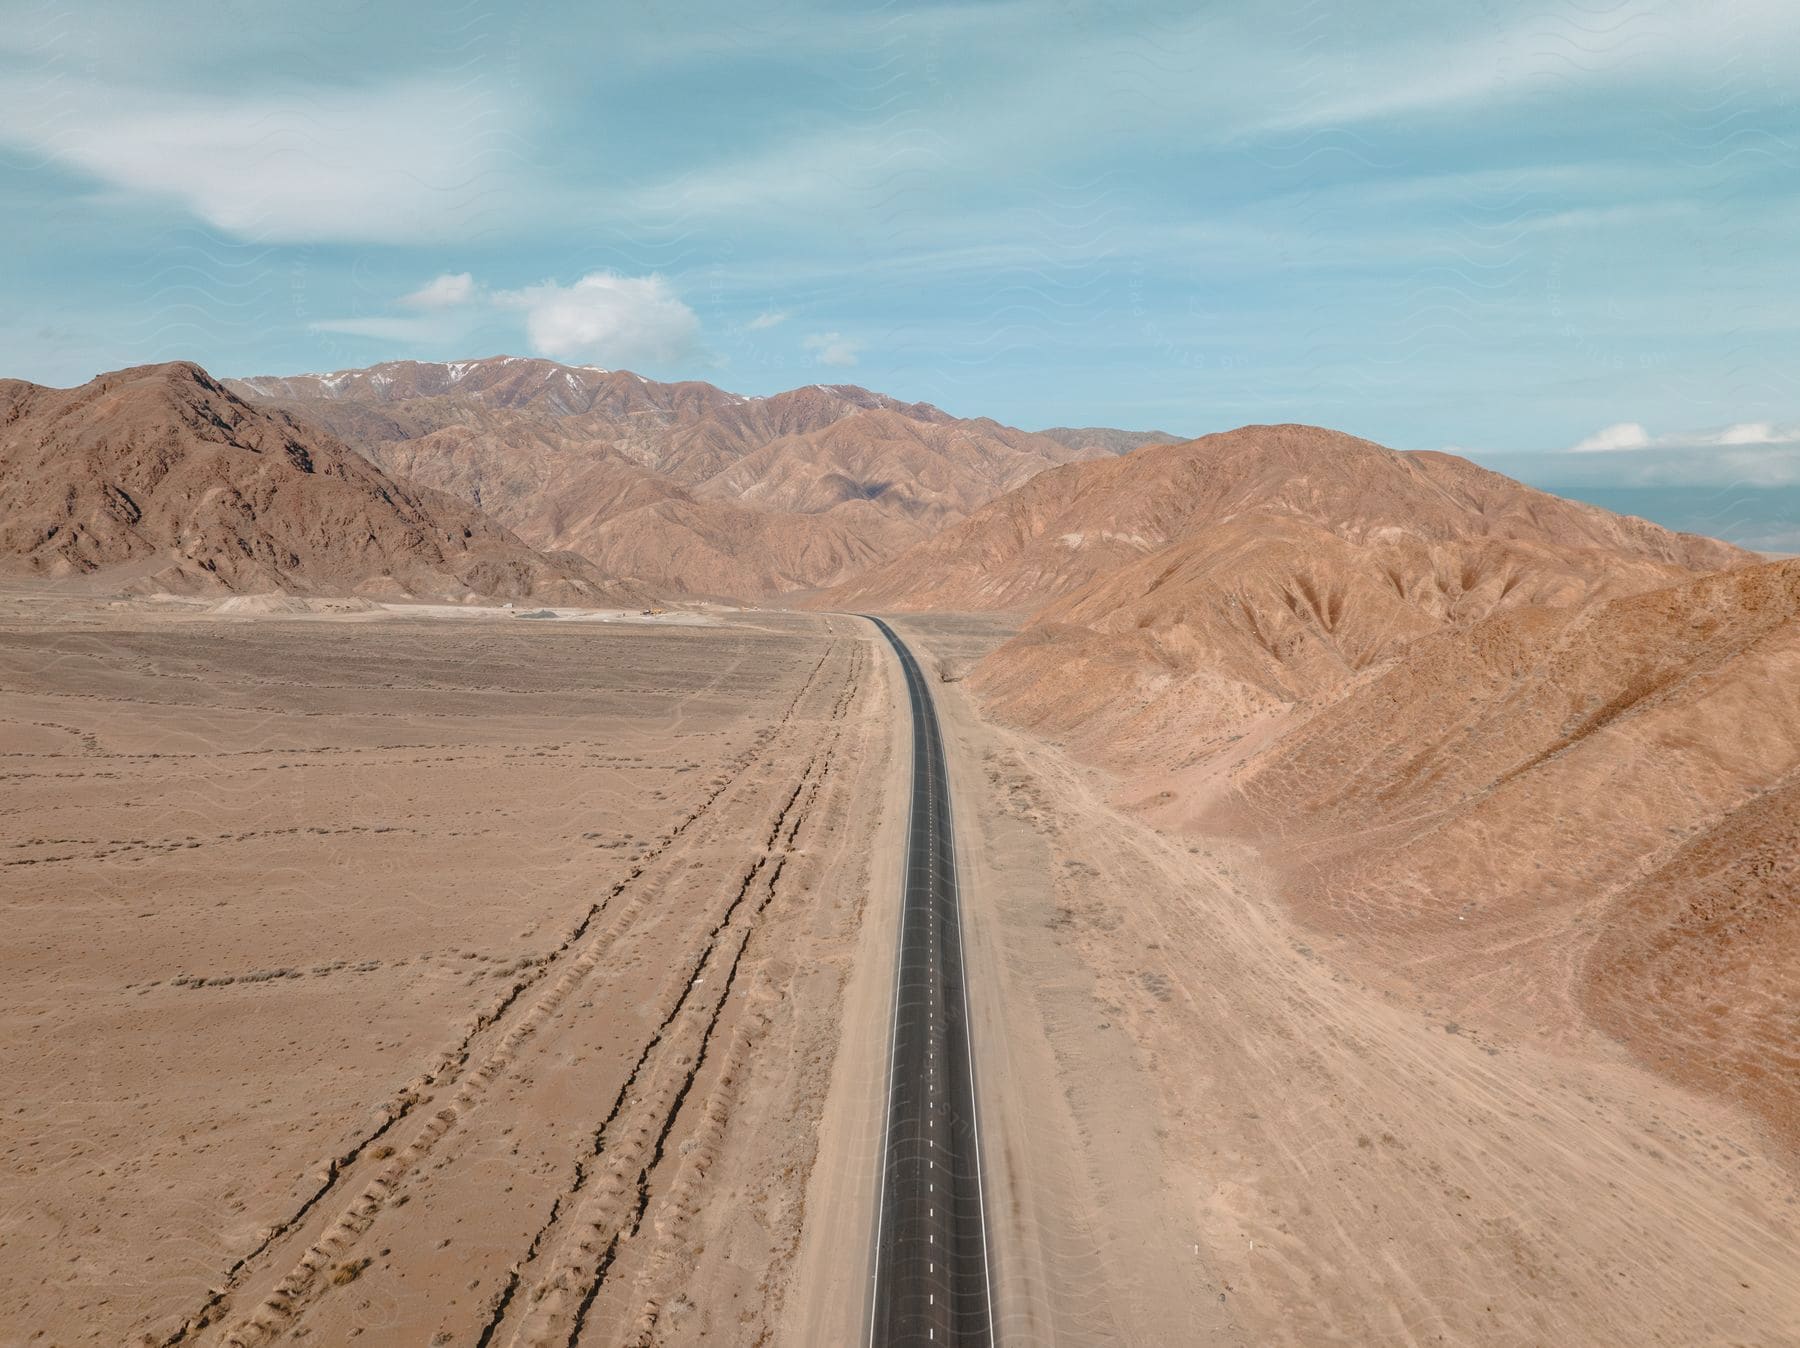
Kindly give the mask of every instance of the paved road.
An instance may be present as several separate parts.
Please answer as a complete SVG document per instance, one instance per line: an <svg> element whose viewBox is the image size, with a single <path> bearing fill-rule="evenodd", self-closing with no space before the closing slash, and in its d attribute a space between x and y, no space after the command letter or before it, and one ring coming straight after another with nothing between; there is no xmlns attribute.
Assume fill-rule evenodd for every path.
<svg viewBox="0 0 1800 1348"><path fill-rule="evenodd" d="M928 682L910 651L886 623L870 618L898 653L906 680L913 722L912 792L879 1206L869 1324L872 1348L897 1348L901 1345L992 1345L995 1337L966 993L950 796L941 736Z"/></svg>

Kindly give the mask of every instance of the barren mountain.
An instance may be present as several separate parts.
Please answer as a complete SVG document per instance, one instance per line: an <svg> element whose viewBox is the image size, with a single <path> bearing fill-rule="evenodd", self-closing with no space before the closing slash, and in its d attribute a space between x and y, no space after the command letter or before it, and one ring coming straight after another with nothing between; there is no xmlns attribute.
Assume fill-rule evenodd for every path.
<svg viewBox="0 0 1800 1348"><path fill-rule="evenodd" d="M1046 469L1073 460L1077 451L986 419L943 422L921 421L890 410L857 411L815 431L782 437L750 453L698 487L698 494L791 513L820 514L851 502L868 502L878 513L931 529L954 520Z"/></svg>
<svg viewBox="0 0 1800 1348"><path fill-rule="evenodd" d="M990 710L1114 769L1122 797L1162 826L1252 841L1320 941L1340 944L1371 978L1491 1032L1557 1038L1598 1026L1658 1071L1751 1108L1792 1146L1800 1141L1800 918L1792 902L1800 805L1800 563L1763 564L1734 548L1556 499L1444 454L1398 454L1329 431L1260 427L1049 472L829 598L834 603L1016 607L1052 595L1017 635L975 664L970 682Z"/></svg>
<svg viewBox="0 0 1800 1348"><path fill-rule="evenodd" d="M1080 450L1101 450L1108 453L1123 454L1147 445L1178 443L1183 437L1160 431L1133 431L1096 427L1075 428L1067 427L1052 427L1036 433L1054 440L1069 448Z"/></svg>
<svg viewBox="0 0 1800 1348"><path fill-rule="evenodd" d="M723 501L699 501L683 494L608 517L597 516L569 535L580 540L580 551L605 573L630 578L654 592L727 599L778 595L841 581L899 550L913 535L906 526L871 510L864 513L854 503L826 514L800 514L758 510Z"/></svg>
<svg viewBox="0 0 1800 1348"><path fill-rule="evenodd" d="M1110 452L1098 430L1078 447L982 419L961 421L927 404L902 402L853 385L813 385L764 398L737 396L701 382L661 384L634 375L511 356L450 364L399 362L331 374L237 380L234 388L332 429L380 465L479 504L536 546L580 552L616 573L643 578L660 591L760 597L836 583L896 553L1048 467Z"/></svg>
<svg viewBox="0 0 1800 1348"><path fill-rule="evenodd" d="M1522 1010L1547 1027L1583 1006L1654 1066L1736 1098L1800 1144L1800 912L1793 900L1800 807L1800 562L1758 565L1576 608L1526 607L1423 638L1398 662L1311 717L1288 723L1233 770L1225 791L1177 790L1186 810L1266 839L1312 920L1383 950L1383 958L1493 1014Z"/></svg>
<svg viewBox="0 0 1800 1348"><path fill-rule="evenodd" d="M1045 474L892 563L826 596L835 605L1005 607L1053 595L1021 632L980 666L976 684L1006 717L1118 762L1173 746L1199 760L1259 718L1326 698L1430 633L1508 610L1542 606L1570 609L1752 560L1734 548L1555 498L1445 454L1399 454L1353 437L1307 427L1255 427Z"/></svg>
<svg viewBox="0 0 1800 1348"><path fill-rule="evenodd" d="M916 420L946 422L954 419L927 404L907 404L853 385L812 385L766 398L738 396L701 381L658 383L629 372L570 366L543 359L504 356L453 363L400 361L326 374L258 377L230 382L244 396L301 410L362 450L456 424L507 435L523 424L545 432L544 422L560 423L554 437L567 447L609 447L645 467L690 486L705 480L750 450L782 436L817 430L859 410L887 410Z"/></svg>
<svg viewBox="0 0 1800 1348"><path fill-rule="evenodd" d="M109 572L128 582L167 588L219 586L235 590L355 591L458 598L470 595L609 601L626 597L599 584L598 573L576 559L548 559L459 499L390 477L329 435L277 411L250 406L191 363L179 362L117 371L74 389L52 389L17 381L0 381L0 557L9 567L54 577Z"/></svg>
<svg viewBox="0 0 1800 1348"><path fill-rule="evenodd" d="M1353 543L1306 519L1252 511L1124 565L1041 609L1019 636L982 665L977 685L1007 718L1111 757L1131 758L1142 746L1182 745L1191 756L1203 755L1256 718L1334 691L1427 634L1502 610L1534 605L1573 606L1594 597L1652 588L1689 573L1671 564L1601 549L1501 538L1428 540L1406 534Z"/></svg>
<svg viewBox="0 0 1800 1348"><path fill-rule="evenodd" d="M1356 545L1414 538L1426 543L1497 539L1591 549L1684 569L1709 569L1748 560L1738 549L1547 495L1447 454L1396 452L1349 435L1308 426L1256 426L1048 471L827 597L833 604L901 609L1033 609L1174 543L1253 513L1271 522L1302 521Z"/></svg>
<svg viewBox="0 0 1800 1348"><path fill-rule="evenodd" d="M1255 720L1299 703L1325 698L1429 633L1531 605L1571 608L1752 560L1735 548L1548 496L1450 455L1397 453L1352 437L1305 427L1251 428L1043 475L902 558L828 596L834 604L917 604L924 595L943 607L1021 604L1046 593L1058 595L979 670L978 684L1001 714L1105 757L1134 762L1140 747L1177 745L1197 759ZM948 560L955 549L974 550L981 563Z"/></svg>

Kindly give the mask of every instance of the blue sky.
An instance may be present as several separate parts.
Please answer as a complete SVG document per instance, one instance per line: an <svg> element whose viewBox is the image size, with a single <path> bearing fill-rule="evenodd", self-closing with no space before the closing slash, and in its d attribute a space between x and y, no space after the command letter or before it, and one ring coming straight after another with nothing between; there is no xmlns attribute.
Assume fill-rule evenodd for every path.
<svg viewBox="0 0 1800 1348"><path fill-rule="evenodd" d="M813 381L849 381L1022 425L1109 424L1196 433L1254 421L1318 421L1405 448L1452 447L1624 485L1800 484L1799 27L1789 2L1384 3L812 5L264 3L183 6L51 1L17 8L0 29L0 206L7 235L0 373L64 384L125 364L187 356L224 375L328 369L392 358L534 353L760 393Z"/></svg>

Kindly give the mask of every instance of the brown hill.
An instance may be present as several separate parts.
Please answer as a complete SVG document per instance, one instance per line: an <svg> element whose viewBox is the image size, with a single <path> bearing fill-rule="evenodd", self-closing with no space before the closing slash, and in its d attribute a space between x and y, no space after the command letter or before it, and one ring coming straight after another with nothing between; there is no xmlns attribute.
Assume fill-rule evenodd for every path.
<svg viewBox="0 0 1800 1348"><path fill-rule="evenodd" d="M927 404L907 403L851 385L812 385L761 399L735 395L701 382L661 384L630 374L512 357L448 364L399 362L333 374L239 380L233 387L330 428L384 467L479 504L536 546L580 552L612 573L643 577L660 591L760 597L834 584L881 561L1048 467L1108 451L1076 447L984 420L960 421Z"/></svg>
<svg viewBox="0 0 1800 1348"><path fill-rule="evenodd" d="M0 380L0 557L9 567L51 577L107 572L125 581L165 588L220 587L236 590L355 591L456 598L472 595L611 602L628 598L601 585L596 572L576 562L548 559L462 501L388 476L331 436L277 411L249 406L195 365L181 362L118 371L71 390Z"/></svg>
<svg viewBox="0 0 1800 1348"><path fill-rule="evenodd" d="M869 410L852 413L820 429L782 437L750 453L696 488L701 495L789 513L821 514L851 502L866 502L878 513L935 530L1046 469L1072 460L1076 454L1057 443L986 420L936 422L919 420L888 410Z"/></svg>
<svg viewBox="0 0 1800 1348"><path fill-rule="evenodd" d="M1620 888L1584 965L1580 996L1595 1020L1640 1055L1697 1087L1737 1100L1760 1113L1794 1144L1800 1141L1800 970L1800 782L1791 771L1784 779L1686 836L1671 856Z"/></svg>
<svg viewBox="0 0 1800 1348"><path fill-rule="evenodd" d="M1022 633L981 665L975 682L1001 714L1105 758L1135 761L1140 752L1178 747L1191 758L1204 756L1253 720L1300 702L1333 695L1340 686L1397 655L1419 637L1503 610L1535 605L1566 606L1661 585L1690 573L1672 564L1601 549L1501 538L1429 540L1406 534L1355 544L1310 521L1275 512L1252 511L1124 565L1039 610Z"/></svg>
<svg viewBox="0 0 1800 1348"><path fill-rule="evenodd" d="M629 372L566 365L543 359L504 356L451 363L400 361L326 374L257 377L229 382L243 396L297 409L365 452L375 444L409 439L452 425L510 433L522 423L544 433L543 422L561 422L555 436L564 446L611 447L630 460L688 486L706 480L746 453L777 438L819 429L859 410L884 410L925 422L953 420L929 404L910 404L852 385L812 385L763 399L736 395L699 380L660 384Z"/></svg>
<svg viewBox="0 0 1800 1348"><path fill-rule="evenodd" d="M590 560L603 574L634 580L650 593L732 598L768 596L838 582L878 562L918 536L901 525L897 531L881 519L855 519L847 509L828 516L755 509L726 499L699 500L693 491L604 447L570 447L522 425L508 434L511 444L532 446L530 453L495 452L495 441L464 427L449 427L417 438L378 446L373 452L391 470L407 476L427 475L453 493L514 524L548 548L576 553Z"/></svg>
<svg viewBox="0 0 1800 1348"><path fill-rule="evenodd" d="M966 610L1033 609L1178 541L1254 512L1268 519L1303 521L1354 545L1412 538L1428 543L1487 538L1596 549L1685 569L1710 569L1749 560L1738 549L1547 495L1447 454L1399 452L1341 433L1303 425L1251 427L1048 471L825 598L834 607Z"/></svg>
<svg viewBox="0 0 1800 1348"><path fill-rule="evenodd" d="M1098 450L1113 454L1124 454L1146 445L1179 443L1184 437L1160 431L1133 431L1096 427L1075 428L1069 427L1052 427L1036 433L1076 450Z"/></svg>
<svg viewBox="0 0 1800 1348"><path fill-rule="evenodd" d="M1345 435L1303 427L1256 427L1045 474L884 568L826 596L836 606L873 603L996 606L1058 594L976 669L973 680L994 711L1101 759L1134 767L1205 761L1231 738L1290 708L1326 703L1425 636L1519 608L1571 609L1752 560L1734 548L1548 496L1452 456L1400 454ZM985 558L985 565L946 561L950 545Z"/></svg>
<svg viewBox="0 0 1800 1348"><path fill-rule="evenodd" d="M1800 907L1794 903L1796 843L1800 841L1800 561L1755 566L1572 609L1529 606L1420 639L1393 665L1310 717L1295 720L1234 768L1224 795L1193 789L1199 768L1166 807L1265 838L1303 907L1319 925L1361 941L1487 1016L1522 1014L1549 1028L1584 1006L1654 1066L1737 1098L1800 1143Z"/></svg>
<svg viewBox="0 0 1800 1348"><path fill-rule="evenodd" d="M862 571L905 544L891 532L905 527L872 512L858 518L852 507L822 515L794 514L757 510L722 501L697 501L684 494L590 522L570 533L581 540L581 553L604 572L630 578L653 592L726 599L776 595L836 582Z"/></svg>
<svg viewBox="0 0 1800 1348"><path fill-rule="evenodd" d="M990 709L1118 770L1124 796L1165 826L1237 833L1255 842L1321 940L1340 942L1371 974L1498 1034L1564 1035L1597 1024L1662 1072L1735 1099L1800 1144L1800 909L1792 902L1800 828L1800 561L1761 566L1740 550L1553 498L1445 454L1397 454L1353 438L1301 427L1260 427L1049 472L829 597L831 602L997 608L1048 599L1019 633L976 665L971 681Z"/></svg>

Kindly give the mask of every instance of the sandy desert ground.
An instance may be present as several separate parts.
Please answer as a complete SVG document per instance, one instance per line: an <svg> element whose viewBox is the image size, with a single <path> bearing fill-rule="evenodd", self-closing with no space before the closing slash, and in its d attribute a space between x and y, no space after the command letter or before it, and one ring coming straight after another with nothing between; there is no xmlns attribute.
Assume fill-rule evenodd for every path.
<svg viewBox="0 0 1800 1348"><path fill-rule="evenodd" d="M696 622L526 622L501 613L265 612L84 601L24 589L0 597L5 943L1 990L0 1343L843 1344L857 1341L864 1311L904 808L904 712L893 668L867 625L840 616L713 613ZM981 714L960 674L1011 630L1002 619L897 619L938 684L958 809L1001 1327L1009 1343L1783 1344L1800 1324L1800 1196L1793 1159L1752 1116L1657 1076L1585 1024L1549 1040L1468 1022L1291 918L1263 861L1240 842L1156 830L1118 805L1121 783Z"/></svg>
<svg viewBox="0 0 1800 1348"><path fill-rule="evenodd" d="M0 606L6 941L0 1040L8 1102L0 1128L0 1343L521 1342L766 1339L783 1310L851 950L868 886L869 835L886 767L885 670L848 620L775 617L693 625L530 622L434 615L252 616L78 603L22 593Z"/></svg>

